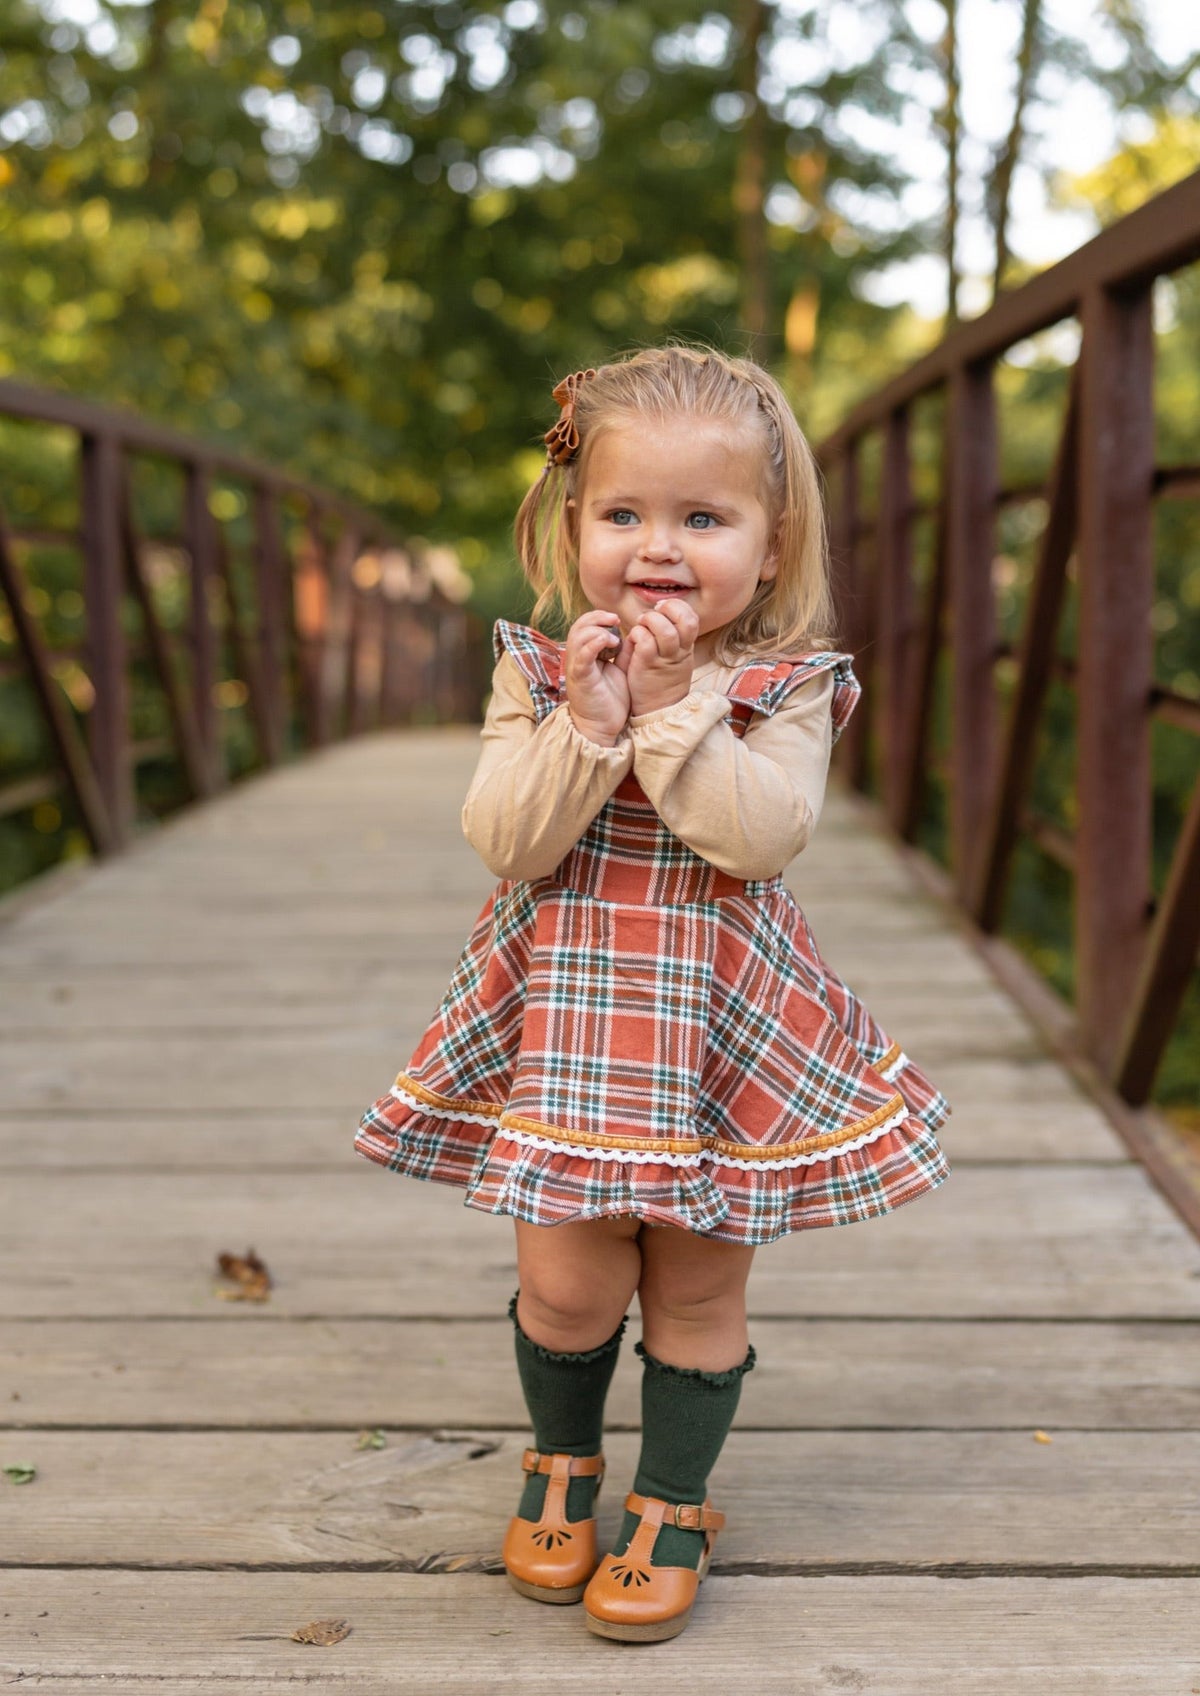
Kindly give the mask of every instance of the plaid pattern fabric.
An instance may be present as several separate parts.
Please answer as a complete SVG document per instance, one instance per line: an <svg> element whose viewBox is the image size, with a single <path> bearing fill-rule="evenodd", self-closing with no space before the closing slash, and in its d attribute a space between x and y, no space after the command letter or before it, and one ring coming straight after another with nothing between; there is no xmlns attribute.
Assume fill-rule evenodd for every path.
<svg viewBox="0 0 1200 1696"><path fill-rule="evenodd" d="M950 1112L945 1099L823 960L806 920L779 877L747 882L718 871L671 834L631 774L549 878L502 881L483 906L439 1008L406 1069L362 1118L355 1145L360 1153L398 1173L463 1187L467 1206L543 1225L628 1214L728 1241L759 1245L796 1229L845 1223L881 1214L936 1187L949 1171L935 1134ZM757 712L770 713L815 671L833 669L835 736L860 692L845 654L823 653L744 667L729 690L731 728L740 736ZM527 679L539 723L563 700L560 647L538 632L500 620L494 645L512 652Z"/></svg>

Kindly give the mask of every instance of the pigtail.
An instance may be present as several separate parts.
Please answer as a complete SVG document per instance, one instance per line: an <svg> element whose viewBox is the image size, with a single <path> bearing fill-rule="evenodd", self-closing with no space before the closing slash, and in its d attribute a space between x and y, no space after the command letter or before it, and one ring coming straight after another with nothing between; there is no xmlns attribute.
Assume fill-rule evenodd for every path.
<svg viewBox="0 0 1200 1696"><path fill-rule="evenodd" d="M537 594L530 621L539 628L543 620L553 621L556 614L570 622L587 608L578 587L575 569L575 546L568 505L575 483L574 468L548 463L521 503L514 525L514 544L525 577Z"/></svg>

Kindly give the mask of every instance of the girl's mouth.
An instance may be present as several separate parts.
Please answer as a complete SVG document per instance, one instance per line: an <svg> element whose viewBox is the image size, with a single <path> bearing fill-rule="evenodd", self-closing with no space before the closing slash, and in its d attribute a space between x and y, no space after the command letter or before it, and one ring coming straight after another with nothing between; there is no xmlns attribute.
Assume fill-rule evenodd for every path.
<svg viewBox="0 0 1200 1696"><path fill-rule="evenodd" d="M633 583L629 586L642 598L651 604L666 598L685 595L689 592L686 586L673 583L656 583L651 580Z"/></svg>

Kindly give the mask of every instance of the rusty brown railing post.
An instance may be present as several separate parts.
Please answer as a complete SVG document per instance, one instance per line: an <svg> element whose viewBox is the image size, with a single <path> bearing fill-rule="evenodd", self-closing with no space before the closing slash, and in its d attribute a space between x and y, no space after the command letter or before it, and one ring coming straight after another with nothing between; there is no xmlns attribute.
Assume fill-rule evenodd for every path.
<svg viewBox="0 0 1200 1696"><path fill-rule="evenodd" d="M269 760L273 764L283 756L289 709L289 694L285 675L284 656L286 644L286 572L282 540L280 534L276 491L268 481L259 480L254 484L253 507L255 581L257 590L259 652L270 735Z"/></svg>
<svg viewBox="0 0 1200 1696"><path fill-rule="evenodd" d="M319 747L324 739L325 721L321 700L322 652L328 629L329 591L324 543L321 533L319 510L315 502L310 502L303 532L300 537L293 568L293 608L297 653L297 675L307 743L310 747Z"/></svg>
<svg viewBox="0 0 1200 1696"><path fill-rule="evenodd" d="M997 482L995 409L991 362L962 363L953 371L950 388L951 442L946 518L953 653L952 693L953 711L951 830L953 869L960 900L968 901L976 880L976 869L993 782L995 709L992 670L995 641L991 574Z"/></svg>
<svg viewBox="0 0 1200 1696"><path fill-rule="evenodd" d="M211 486L209 467L201 460L191 460L185 468L184 535L190 558L191 608L189 631L193 716L204 759L205 795L212 794L225 783L225 769L216 696L217 670L217 635L214 618L217 577L213 520L209 505Z"/></svg>
<svg viewBox="0 0 1200 1696"><path fill-rule="evenodd" d="M354 618L354 602L362 592L355 576L361 551L361 536L353 526L343 525L327 555L329 573L326 633L320 649L318 668L319 685L318 694L319 740L326 743L335 737L337 712L345 703Z"/></svg>
<svg viewBox="0 0 1200 1696"><path fill-rule="evenodd" d="M905 786L903 754L908 738L912 701L911 685L912 583L911 526L912 495L909 444L909 416L907 408L898 407L889 414L884 427L884 451L878 541L880 620L879 641L883 707L881 737L884 807L894 828L900 828Z"/></svg>
<svg viewBox="0 0 1200 1696"><path fill-rule="evenodd" d="M1126 293L1096 287L1085 294L1082 313L1079 534L1079 799L1077 913L1078 1008L1085 1045L1094 1058L1110 1068L1145 943L1151 882L1149 697L1152 679L1151 613L1153 582L1151 507L1154 465L1152 300L1149 286Z"/></svg>
<svg viewBox="0 0 1200 1696"><path fill-rule="evenodd" d="M81 463L85 601L87 621L88 669L94 699L88 717L88 745L95 777L105 803L111 846L120 847L129 837L134 815L134 795L129 742L129 715L125 644L121 621L123 578L119 509L121 469L119 443L111 433L101 432L82 437Z"/></svg>
<svg viewBox="0 0 1200 1696"><path fill-rule="evenodd" d="M837 489L832 536L835 563L843 568L834 578L840 604L843 608L850 644L856 656L857 674L866 692L870 676L873 651L871 618L872 602L861 548L858 441L853 438L839 455ZM861 789L866 786L870 709L868 696L863 709L853 714L845 734L845 760L851 782Z"/></svg>

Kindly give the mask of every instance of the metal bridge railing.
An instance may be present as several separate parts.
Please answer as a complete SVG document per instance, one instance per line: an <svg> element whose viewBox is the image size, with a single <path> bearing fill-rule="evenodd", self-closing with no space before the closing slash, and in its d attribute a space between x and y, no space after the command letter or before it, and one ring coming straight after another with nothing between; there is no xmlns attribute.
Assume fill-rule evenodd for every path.
<svg viewBox="0 0 1200 1696"><path fill-rule="evenodd" d="M270 767L291 753L381 725L477 718L484 682L479 624L460 602L467 583L446 549L411 546L347 501L176 432L54 392L0 381L0 413L12 444L19 420L58 449L62 486L44 511L8 518L0 479L0 716L28 721L31 690L41 747L31 759L0 758L0 820L62 796L97 854L124 846L145 803L139 774L149 767L172 768L165 787L178 802L211 796L242 770ZM45 627L56 602L75 614L73 630L46 639Z"/></svg>
<svg viewBox="0 0 1200 1696"><path fill-rule="evenodd" d="M927 356L860 405L818 449L832 496L832 529L848 640L865 687L864 705L847 730L845 756L852 781L865 788L873 766L882 803L900 837L915 842L930 776L939 764L930 740L936 679L943 678L948 716L948 860L955 898L984 932L997 932L1021 832L1072 875L1077 1041L1126 1103L1145 1103L1194 974L1200 937L1200 780L1193 789L1160 892L1152 888L1151 725L1156 720L1200 732L1200 700L1155 682L1152 610L1155 593L1153 526L1156 502L1200 497L1200 463L1156 464L1152 292L1156 280L1200 259L1200 176L1197 172L955 331ZM995 370L999 356L1033 334L1074 318L1081 338L1048 484L1005 488L1000 483ZM1037 496L1048 503L1019 644L997 640L995 528L1002 508ZM1052 679L1074 691L1076 763L1072 831L1038 814L1029 803L1037 737ZM914 500L913 409L940 395L942 417L937 492L932 500ZM1076 653L1059 653L1070 565L1077 597ZM914 525L933 520L932 562L921 582L914 568ZM862 494L867 450L879 466L870 512ZM1003 664L1009 700L1002 715L998 668Z"/></svg>

